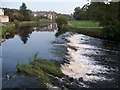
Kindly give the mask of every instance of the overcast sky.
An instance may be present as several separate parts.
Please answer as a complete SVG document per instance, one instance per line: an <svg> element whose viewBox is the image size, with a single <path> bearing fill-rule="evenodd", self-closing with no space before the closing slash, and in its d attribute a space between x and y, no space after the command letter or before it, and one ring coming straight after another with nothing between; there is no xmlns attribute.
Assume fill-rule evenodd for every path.
<svg viewBox="0 0 120 90"><path fill-rule="evenodd" d="M79 6L81 7L87 3L89 2L86 0L0 0L0 7L4 7L11 8L19 9L20 5L21 7L22 2L25 2L28 8L34 11L55 11L59 13L62 13L69 14L73 13L75 7Z"/></svg>

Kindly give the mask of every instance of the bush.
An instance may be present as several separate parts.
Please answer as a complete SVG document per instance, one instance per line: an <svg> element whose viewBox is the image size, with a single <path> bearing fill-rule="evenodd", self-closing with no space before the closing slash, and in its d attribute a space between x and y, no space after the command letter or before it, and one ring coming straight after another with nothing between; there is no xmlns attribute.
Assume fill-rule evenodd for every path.
<svg viewBox="0 0 120 90"><path fill-rule="evenodd" d="M14 20L15 27L17 28L19 25L19 24L18 20Z"/></svg>
<svg viewBox="0 0 120 90"><path fill-rule="evenodd" d="M66 16L60 15L58 17L57 15L56 22L59 29L60 29L68 24L68 18Z"/></svg>
<svg viewBox="0 0 120 90"><path fill-rule="evenodd" d="M120 41L120 22L118 22L112 25L106 26L103 28L103 30L104 34L106 38L113 40L115 40Z"/></svg>
<svg viewBox="0 0 120 90"><path fill-rule="evenodd" d="M9 23L3 26L2 27L2 34L8 33L15 29L15 24L13 23Z"/></svg>

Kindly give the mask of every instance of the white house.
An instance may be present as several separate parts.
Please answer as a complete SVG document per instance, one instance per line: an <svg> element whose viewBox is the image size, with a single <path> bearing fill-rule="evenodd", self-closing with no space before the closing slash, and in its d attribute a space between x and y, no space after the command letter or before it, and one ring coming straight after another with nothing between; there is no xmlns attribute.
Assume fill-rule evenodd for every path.
<svg viewBox="0 0 120 90"><path fill-rule="evenodd" d="M0 22L4 23L9 22L9 17L4 15L4 11L1 7L0 9Z"/></svg>

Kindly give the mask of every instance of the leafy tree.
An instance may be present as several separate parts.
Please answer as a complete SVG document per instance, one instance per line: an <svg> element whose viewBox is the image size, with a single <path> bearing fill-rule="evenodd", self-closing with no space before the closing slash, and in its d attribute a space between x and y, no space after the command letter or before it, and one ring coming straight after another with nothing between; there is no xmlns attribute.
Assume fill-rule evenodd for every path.
<svg viewBox="0 0 120 90"><path fill-rule="evenodd" d="M16 20L21 21L28 21L33 19L32 12L31 10L27 9L27 5L26 7L25 3L22 3L22 6L20 6L20 10L15 9L3 8L5 12L5 15L9 16L10 22L12 22Z"/></svg>
<svg viewBox="0 0 120 90"><path fill-rule="evenodd" d="M27 8L26 4L24 3L23 2L21 7L20 5L20 13L24 16L23 20L26 21L27 21L31 20L32 16L32 11L28 9Z"/></svg>
<svg viewBox="0 0 120 90"><path fill-rule="evenodd" d="M119 8L118 10L119 6L118 2L111 2L107 3L101 2L92 2L89 4L87 4L82 7L83 8L77 7L73 10L75 11L74 14L74 18L78 20L92 20L99 21L101 24L102 25L106 26L104 25L110 25L116 22L117 22L117 21L120 16L119 11L120 10ZM104 1L106 0L102 0Z"/></svg>
<svg viewBox="0 0 120 90"><path fill-rule="evenodd" d="M15 20L20 20L24 17L23 16L19 11L20 10L6 8L3 8L5 12L5 15L9 16L10 22L13 22Z"/></svg>
<svg viewBox="0 0 120 90"><path fill-rule="evenodd" d="M63 15L59 15L58 17L57 15L56 22L57 24L59 29L63 28L64 27L68 24L68 17L67 17Z"/></svg>
<svg viewBox="0 0 120 90"><path fill-rule="evenodd" d="M102 2L91 2L90 4L86 4L83 8L77 7L76 7L74 11L75 11L74 14L74 18L78 20L87 20L85 19L99 21L100 23L103 27L103 32L105 36L106 37L113 40L120 40L120 36L119 38L120 34L119 35L120 31L120 27L119 29L120 23L120 2L112 2L106 3L103 1L109 1L107 0L102 0Z"/></svg>
<svg viewBox="0 0 120 90"><path fill-rule="evenodd" d="M23 14L24 18L26 15L27 11L27 7L25 3L22 3L22 6L20 6L20 13Z"/></svg>
<svg viewBox="0 0 120 90"><path fill-rule="evenodd" d="M73 17L77 20L87 20L88 18L88 14L87 10L88 8L88 4L84 5L81 9L80 7L76 7L74 10L74 13Z"/></svg>
<svg viewBox="0 0 120 90"><path fill-rule="evenodd" d="M73 17L78 20L80 20L80 13L82 12L80 8L81 7L77 7L73 10L75 11Z"/></svg>
<svg viewBox="0 0 120 90"><path fill-rule="evenodd" d="M17 12L15 12L12 14L14 18L14 20L22 20L23 16L24 17L21 13Z"/></svg>

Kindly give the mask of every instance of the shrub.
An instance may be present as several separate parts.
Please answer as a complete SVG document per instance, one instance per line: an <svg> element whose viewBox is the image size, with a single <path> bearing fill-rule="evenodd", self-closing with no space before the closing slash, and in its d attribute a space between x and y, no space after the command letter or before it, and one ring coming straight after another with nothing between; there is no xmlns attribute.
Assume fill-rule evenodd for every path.
<svg viewBox="0 0 120 90"><path fill-rule="evenodd" d="M114 40L120 41L120 22L118 22L112 25L106 26L103 28L103 30L104 34L106 38Z"/></svg>
<svg viewBox="0 0 120 90"><path fill-rule="evenodd" d="M56 22L59 29L60 29L68 24L68 18L66 16L60 15L58 17L57 15Z"/></svg>

